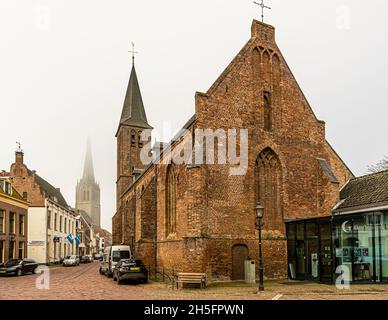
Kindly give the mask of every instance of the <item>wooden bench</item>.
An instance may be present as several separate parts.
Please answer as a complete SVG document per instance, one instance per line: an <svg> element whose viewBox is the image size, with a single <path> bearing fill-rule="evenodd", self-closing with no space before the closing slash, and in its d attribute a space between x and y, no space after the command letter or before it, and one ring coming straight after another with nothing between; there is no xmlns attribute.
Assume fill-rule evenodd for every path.
<svg viewBox="0 0 388 320"><path fill-rule="evenodd" d="M175 279L175 281L177 289L179 288L179 283L184 284L199 284L201 289L205 289L206 287L206 274L204 273L178 273Z"/></svg>

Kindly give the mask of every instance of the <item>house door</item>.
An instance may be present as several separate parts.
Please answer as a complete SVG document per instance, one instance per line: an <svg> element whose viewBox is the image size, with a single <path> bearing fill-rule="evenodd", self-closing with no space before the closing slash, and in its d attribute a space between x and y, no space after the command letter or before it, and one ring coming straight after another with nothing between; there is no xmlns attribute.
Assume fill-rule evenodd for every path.
<svg viewBox="0 0 388 320"><path fill-rule="evenodd" d="M232 252L232 280L243 280L245 279L244 268L244 263L247 259L249 255L249 251L247 246L245 245L237 245L233 247Z"/></svg>

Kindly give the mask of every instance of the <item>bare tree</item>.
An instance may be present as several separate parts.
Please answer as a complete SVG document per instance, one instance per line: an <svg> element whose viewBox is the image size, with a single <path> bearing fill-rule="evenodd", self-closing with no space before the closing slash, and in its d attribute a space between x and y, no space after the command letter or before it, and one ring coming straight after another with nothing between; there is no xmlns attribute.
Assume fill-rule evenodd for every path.
<svg viewBox="0 0 388 320"><path fill-rule="evenodd" d="M388 170L388 156L385 156L380 162L375 165L369 166L368 168L368 172L371 173L377 173L383 171Z"/></svg>

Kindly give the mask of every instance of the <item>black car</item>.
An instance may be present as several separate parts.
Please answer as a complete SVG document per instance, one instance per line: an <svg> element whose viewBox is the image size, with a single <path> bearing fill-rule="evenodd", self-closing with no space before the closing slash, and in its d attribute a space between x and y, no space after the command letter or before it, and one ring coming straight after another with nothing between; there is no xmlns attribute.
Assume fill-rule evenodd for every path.
<svg viewBox="0 0 388 320"><path fill-rule="evenodd" d="M141 260L125 259L120 260L114 269L113 274L113 280L117 282L119 285L126 281L131 281L129 280L137 281L141 281L144 283L148 283L148 270L144 265Z"/></svg>
<svg viewBox="0 0 388 320"><path fill-rule="evenodd" d="M37 273L38 266L40 266L34 260L28 259L12 259L7 262L3 264L0 264L0 275L14 275L21 276L27 273L31 273L33 274Z"/></svg>
<svg viewBox="0 0 388 320"><path fill-rule="evenodd" d="M88 256L81 256L80 259L80 263L86 264L90 262L90 260Z"/></svg>

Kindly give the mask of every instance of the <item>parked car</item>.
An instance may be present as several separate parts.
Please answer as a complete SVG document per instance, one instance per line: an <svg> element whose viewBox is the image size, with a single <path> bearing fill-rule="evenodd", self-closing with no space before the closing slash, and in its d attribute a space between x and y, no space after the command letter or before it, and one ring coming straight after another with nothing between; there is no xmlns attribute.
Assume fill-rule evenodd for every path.
<svg viewBox="0 0 388 320"><path fill-rule="evenodd" d="M79 262L85 264L89 263L90 262L89 257L85 255L86 256L82 256L81 255L80 260Z"/></svg>
<svg viewBox="0 0 388 320"><path fill-rule="evenodd" d="M39 265L34 260L30 259L12 259L7 262L3 264L0 264L0 275L14 275L21 276L27 273L31 273L33 274L37 273L37 270Z"/></svg>
<svg viewBox="0 0 388 320"><path fill-rule="evenodd" d="M64 260L71 258L69 257L71 256L66 256L66 257L59 259L60 260L55 263L63 264Z"/></svg>
<svg viewBox="0 0 388 320"><path fill-rule="evenodd" d="M103 255L99 253L98 253L94 255L94 259L97 260L102 261L103 257Z"/></svg>
<svg viewBox="0 0 388 320"><path fill-rule="evenodd" d="M108 277L112 277L113 273L113 271L118 262L123 259L132 259L132 257L131 250L129 246L122 245L120 246L116 246L106 247L106 248L104 252L103 259L101 263L99 272L102 274L106 275Z"/></svg>
<svg viewBox="0 0 388 320"><path fill-rule="evenodd" d="M126 281L141 281L144 283L148 283L148 270L144 265L141 260L123 259L117 263L114 269L113 274L113 280L116 281L119 285Z"/></svg>
<svg viewBox="0 0 388 320"><path fill-rule="evenodd" d="M71 256L63 260L63 266L78 266L80 262L80 260L78 256L74 255L72 256Z"/></svg>

